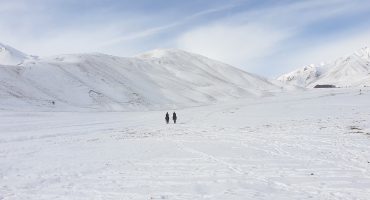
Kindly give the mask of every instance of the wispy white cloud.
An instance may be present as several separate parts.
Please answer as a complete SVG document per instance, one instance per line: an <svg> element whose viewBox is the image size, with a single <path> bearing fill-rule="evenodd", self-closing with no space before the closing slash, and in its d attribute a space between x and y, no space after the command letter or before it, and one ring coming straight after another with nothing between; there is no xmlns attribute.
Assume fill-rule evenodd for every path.
<svg viewBox="0 0 370 200"><path fill-rule="evenodd" d="M369 10L369 6L360 2L351 2L340 0L314 1L300 1L290 4L278 5L235 14L216 23L212 23L188 31L180 36L176 41L178 47L224 61L247 70L265 75L274 76L292 68L318 61L334 58L334 55L338 57L348 51L360 48L367 43L369 38L364 34L358 34L359 31L368 31L361 27L357 28L351 27L352 32L341 30L334 34L320 31L323 22L335 24L342 22L336 19L345 15L350 15ZM311 27L320 29L317 31L313 30L309 30ZM313 34L308 34L304 32L310 32ZM346 37L342 36L346 33ZM353 22L354 25L358 23Z"/></svg>
<svg viewBox="0 0 370 200"><path fill-rule="evenodd" d="M188 14L179 18L171 18L164 13L159 15L156 13L144 13L144 11L133 12L126 10L119 14L112 5L104 5L104 8L97 8L97 11L84 13L76 16L74 15L69 16L56 8L59 4L63 5L60 1L56 4L46 0L36 0L35 4L24 0L6 1L0 0L0 11L4 11L0 16L0 37L2 42L10 44L20 49L33 54L42 55L49 55L61 53L88 52L97 51L119 55L126 55L138 53L138 50L148 49L141 40L148 40L148 38L155 37L157 41L151 41L151 43L163 44L170 38L162 38L158 39L158 35L168 32L175 31L188 23L196 22L196 20L207 15L228 10L236 6L235 4L199 9L200 11ZM17 18L13 18L9 20L3 20L18 14ZM51 11L55 9L63 14L57 14ZM64 17L68 17L65 19L60 19Z"/></svg>
<svg viewBox="0 0 370 200"><path fill-rule="evenodd" d="M232 8L236 6L235 4L231 4L233 5L229 5L221 7L213 8L205 10L199 12L185 17L172 23L161 25L156 27L152 27L142 30L135 32L134 32L127 34L123 34L122 36L116 37L104 42L101 44L102 46L115 44L130 40L139 39L139 38L148 37L178 26L180 26L191 21L206 15L210 14L227 10Z"/></svg>
<svg viewBox="0 0 370 200"><path fill-rule="evenodd" d="M161 4L167 8L158 10L150 7L141 10L142 5L149 3L142 0L133 9L124 9L136 3L126 0L121 3L108 0L77 1L69 0L36 0L32 1L24 0L0 0L0 42L7 43L28 53L40 55L48 55L62 53L89 52L101 52L124 56L132 55L151 48L175 47L195 52L235 65L249 71L265 75L273 76L299 66L333 58L349 51L360 48L368 41L368 27L364 21L368 21L370 14L370 2L361 1L333 0L281 1L277 2L250 0L206 0L200 2L185 3L192 8L190 12L182 8L180 3L169 3L163 0L154 5ZM363 19L358 16L365 15Z"/></svg>
<svg viewBox="0 0 370 200"><path fill-rule="evenodd" d="M293 33L287 30L270 29L272 27L266 27L260 24L254 24L250 23L242 25L236 25L220 24L216 23L211 25L195 29L184 34L177 39L177 46L182 49L197 53L221 60L228 63L242 67L244 63L253 63L255 59L260 59L265 57L274 52L276 46L280 44L285 39L290 37Z"/></svg>
<svg viewBox="0 0 370 200"><path fill-rule="evenodd" d="M285 65L287 70L291 70L305 65L312 64L319 64L323 62L328 62L333 61L343 56L347 56L364 47L370 47L370 28L368 29L364 29L348 32L347 34L329 39L325 42L314 45L304 44L307 46L302 50L297 52L292 56L290 60L284 60Z"/></svg>

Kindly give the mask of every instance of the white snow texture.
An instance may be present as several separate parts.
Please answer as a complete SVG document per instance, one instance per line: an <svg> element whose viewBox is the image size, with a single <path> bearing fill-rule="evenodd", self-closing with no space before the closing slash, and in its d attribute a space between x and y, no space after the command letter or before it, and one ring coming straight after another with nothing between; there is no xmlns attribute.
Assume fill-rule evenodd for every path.
<svg viewBox="0 0 370 200"><path fill-rule="evenodd" d="M180 200L313 200L346 200L350 199L369 200L370 193L370 88L355 88L368 83L368 68L369 50L365 49L349 57L321 67L310 66L285 76L281 80L312 88L316 84L333 84L353 88L304 89L293 86L287 87L275 80L274 84L264 79L202 56L174 49L156 50L131 58L124 58L100 54L84 54L62 55L45 58L33 57L1 44L0 59L0 200L48 200L52 199L95 200L142 200L157 199ZM167 110L171 116L174 110L178 115L177 125L172 121L167 125L164 118Z"/></svg>
<svg viewBox="0 0 370 200"><path fill-rule="evenodd" d="M340 58L336 61L321 65L309 65L302 68L289 73L283 75L278 78L280 81L298 86L311 88L317 85L333 85L337 87L365 87L370 86L370 48L365 47L351 55Z"/></svg>
<svg viewBox="0 0 370 200"><path fill-rule="evenodd" d="M19 110L46 110L63 111L80 110L115 111L172 108L196 106L238 98L268 95L272 91L280 91L279 87L258 76L250 74L226 64L198 55L175 49L168 49L156 50L131 58L124 58L101 54L84 54L64 55L35 59L26 59L28 56L10 47L3 46L1 51L0 64L0 108Z"/></svg>

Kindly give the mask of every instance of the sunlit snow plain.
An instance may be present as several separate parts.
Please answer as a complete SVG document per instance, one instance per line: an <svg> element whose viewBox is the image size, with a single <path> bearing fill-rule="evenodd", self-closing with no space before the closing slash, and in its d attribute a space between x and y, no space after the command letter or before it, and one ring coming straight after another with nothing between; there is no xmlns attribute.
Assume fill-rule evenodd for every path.
<svg viewBox="0 0 370 200"><path fill-rule="evenodd" d="M268 97L240 100L206 106L176 110L178 117L178 124L165 124L164 116L166 111L128 112L13 112L4 110L0 111L0 200L84 199L266 199L370 199L370 90L362 89L361 94L358 89L319 89L306 91L283 93Z"/></svg>

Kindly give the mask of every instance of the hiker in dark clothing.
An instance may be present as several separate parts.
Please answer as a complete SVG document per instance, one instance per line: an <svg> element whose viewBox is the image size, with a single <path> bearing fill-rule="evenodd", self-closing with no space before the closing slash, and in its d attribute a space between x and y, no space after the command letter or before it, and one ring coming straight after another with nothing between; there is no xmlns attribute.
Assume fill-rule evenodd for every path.
<svg viewBox="0 0 370 200"><path fill-rule="evenodd" d="M175 112L173 112L173 117L172 117L175 124L176 124L177 116Z"/></svg>
<svg viewBox="0 0 370 200"><path fill-rule="evenodd" d="M169 115L167 111L165 118L167 125L169 122Z"/></svg>

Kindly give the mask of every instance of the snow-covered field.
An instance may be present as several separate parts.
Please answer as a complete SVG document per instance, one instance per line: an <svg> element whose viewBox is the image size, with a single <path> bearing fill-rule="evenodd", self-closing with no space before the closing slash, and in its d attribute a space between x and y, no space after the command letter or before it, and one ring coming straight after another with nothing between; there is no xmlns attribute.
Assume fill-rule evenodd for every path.
<svg viewBox="0 0 370 200"><path fill-rule="evenodd" d="M359 95L359 89L319 89L315 90L279 94L275 96L235 101L216 105L176 110L179 118L178 124L164 124L164 111L140 112L20 112L0 111L0 199L8 200L79 199L261 199L370 199L370 90L362 90L363 95Z"/></svg>

